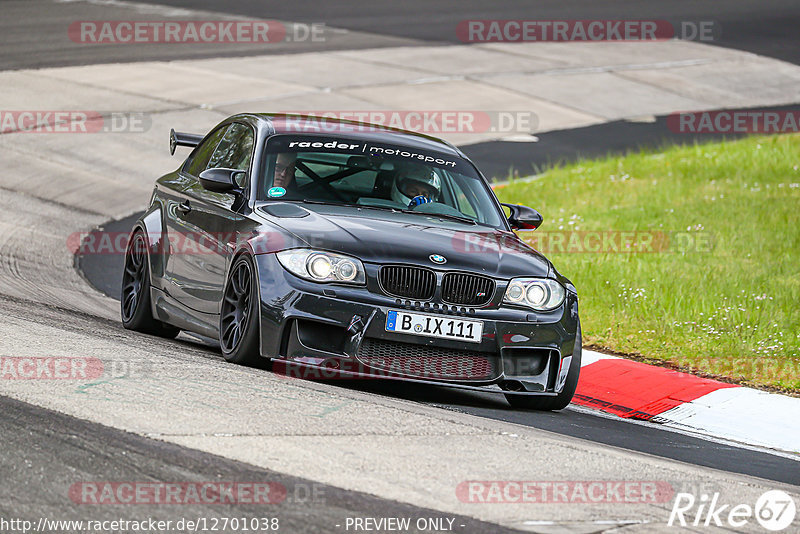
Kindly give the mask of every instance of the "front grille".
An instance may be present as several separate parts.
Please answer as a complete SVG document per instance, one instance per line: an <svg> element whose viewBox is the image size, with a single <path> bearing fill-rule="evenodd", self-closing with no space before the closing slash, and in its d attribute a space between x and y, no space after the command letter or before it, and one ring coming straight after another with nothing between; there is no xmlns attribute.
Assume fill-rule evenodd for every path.
<svg viewBox="0 0 800 534"><path fill-rule="evenodd" d="M411 377L444 380L490 380L499 376L499 358L494 355L477 351L461 350L383 340L374 338L364 338L357 354L358 359L364 364L374 369Z"/></svg>
<svg viewBox="0 0 800 534"><path fill-rule="evenodd" d="M495 289L495 284L494 280L482 276L460 273L449 273L444 276L442 287L442 300L447 303L475 306L481 306L491 301L493 297Z"/></svg>
<svg viewBox="0 0 800 534"><path fill-rule="evenodd" d="M436 284L436 275L430 270L417 267L401 266L383 266L379 273L379 280L382 287L387 294L397 297L410 298L421 300L427 300L433 297Z"/></svg>

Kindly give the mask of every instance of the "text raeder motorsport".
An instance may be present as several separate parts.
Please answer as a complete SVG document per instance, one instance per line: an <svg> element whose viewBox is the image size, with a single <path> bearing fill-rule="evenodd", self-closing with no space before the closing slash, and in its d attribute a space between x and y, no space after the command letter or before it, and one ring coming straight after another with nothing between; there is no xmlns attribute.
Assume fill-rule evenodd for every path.
<svg viewBox="0 0 800 534"><path fill-rule="evenodd" d="M411 151L403 148L389 147L382 147L370 144L365 144L336 141L330 141L326 142L320 141L293 141L288 144L289 149L321 148L361 152L367 153L374 155L387 155L419 160L425 163L430 163L442 166L456 167L456 162L421 153Z"/></svg>

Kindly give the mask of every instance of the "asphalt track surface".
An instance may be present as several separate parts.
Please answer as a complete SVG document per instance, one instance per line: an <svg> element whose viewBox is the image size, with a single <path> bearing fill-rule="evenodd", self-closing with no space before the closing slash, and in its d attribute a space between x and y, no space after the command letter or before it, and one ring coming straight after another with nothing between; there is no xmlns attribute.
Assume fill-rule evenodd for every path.
<svg viewBox="0 0 800 534"><path fill-rule="evenodd" d="M671 1L587 0L568 2L557 0L517 1L452 0L433 2L426 0L363 2L355 0L324 2L309 0L286 2L250 0L168 0L120 3L156 4L211 12L205 17L212 21L216 13L262 19L324 24L331 29L326 42L286 42L264 45L212 45L180 46L143 44L109 45L85 45L72 42L67 38L66 23L83 20L154 20L165 15L144 9L138 14L113 2L81 1L57 3L47 0L3 0L4 15L0 23L0 70L116 62L252 55L405 45L460 44L455 28L462 20L485 19L568 20L572 19L633 20L666 20L675 26L683 22L713 21L715 27L713 44L743 50L800 64L800 4L794 0L730 0L725 2L684 0ZM174 13L176 19L190 20L196 17ZM347 29L349 34L336 33L332 29Z"/></svg>
<svg viewBox="0 0 800 534"><path fill-rule="evenodd" d="M683 21L713 21L720 28L714 44L748 51L796 63L800 60L800 34L797 30L800 19L800 4L792 0L766 0L755 2L744 0L731 0L723 2L684 0L665 2L661 0L630 1L626 0L585 0L566 2L559 0L503 0L488 2L480 0L453 0L434 2L427 0L413 0L401 2L374 2L366 4L357 0L321 3L309 0L280 3L254 0L231 0L225 2L225 12L257 17L304 22L323 21L328 25L357 31L434 42L460 44L455 28L462 20L505 19L561 20L570 19L630 20L645 19L665 20L676 26ZM159 3L176 6L212 9L221 4L214 0L163 0Z"/></svg>
<svg viewBox="0 0 800 534"><path fill-rule="evenodd" d="M570 409L559 412L530 412L511 409L502 396L423 385L375 381L335 380L330 382L358 390L427 404L446 409L523 425L578 438L694 464L796 485L800 485L800 463L795 460L729 444L712 441L661 429L656 424L641 424L593 414L584 410ZM76 266L90 284L106 294L118 300L123 264L123 255L102 253L76 255ZM101 243L100 231L113 235L129 232L139 213L121 220L110 222L94 233L94 243ZM208 350L218 352L216 344L207 340Z"/></svg>
<svg viewBox="0 0 800 534"><path fill-rule="evenodd" d="M0 516L26 519L36 523L46 509L53 513L48 519L107 521L130 516L125 504L98 506L87 505L69 506L65 498L76 480L92 481L121 480L149 483L178 481L202 484L208 482L278 484L275 495L286 495L280 502L257 505L247 503L181 504L178 514L172 507L161 504L138 504L137 517L176 522L181 516L189 520L234 517L250 521L256 518L279 517L280 531L297 532L332 532L348 518L367 516L425 518L444 517L441 513L338 488L262 469L217 456L150 439L85 421L4 397L0 397L0 430L4 445L0 463L4 486L13 489L0 502ZM459 530L470 532L516 532L511 529L466 517L450 516ZM69 493L80 501L79 493ZM22 425L26 432L18 432Z"/></svg>
<svg viewBox="0 0 800 534"><path fill-rule="evenodd" d="M548 20L589 19L666 20L677 26L681 22L714 21L714 39L710 44L742 50L800 64L800 2L788 0L697 2L691 0L630 2L625 0L583 1L566 3L555 0L533 2L510 0L486 3L478 0L433 2L422 0L371 3L368 7L355 0L321 3L310 0L295 2L264 2L253 0L163 0L155 3L132 0L124 2L26 0L5 0L2 5L6 14L0 21L0 70L119 62L296 53L330 50L462 43L454 31L460 21L471 19L525 19ZM658 148L669 144L718 140L721 134L692 136L668 131L665 117L657 117L654 123L633 123L622 121L542 134L537 144L513 142L491 141L465 146L464 150L488 176L505 177L510 169L522 175L535 173L550 164L644 148ZM85 20L215 19L225 16L283 20L308 24L323 23L325 42L299 41L268 44L210 44L188 45L152 44L79 44L68 39L66 28L71 22ZM795 105L771 109L796 109ZM48 17L38 15L46 9Z"/></svg>

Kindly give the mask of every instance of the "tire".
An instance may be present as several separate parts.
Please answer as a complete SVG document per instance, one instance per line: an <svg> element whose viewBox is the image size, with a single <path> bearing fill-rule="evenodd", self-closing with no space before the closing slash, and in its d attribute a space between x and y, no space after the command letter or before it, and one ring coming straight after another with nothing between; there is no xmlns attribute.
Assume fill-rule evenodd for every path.
<svg viewBox="0 0 800 534"><path fill-rule="evenodd" d="M521 409L546 411L559 410L566 408L570 403L573 397L577 387L581 365L582 343L582 339L580 323L578 323L576 338L569 370L565 385L561 393L556 396L543 397L535 396L525 396L506 394L506 399L513 408Z"/></svg>
<svg viewBox="0 0 800 534"><path fill-rule="evenodd" d="M151 289L147 246L144 235L141 231L136 231L131 238L126 250L120 301L120 310L123 327L127 329L167 338L174 338L179 334L180 329L164 323L152 317L150 287Z"/></svg>
<svg viewBox="0 0 800 534"><path fill-rule="evenodd" d="M256 271L252 259L247 255L243 255L235 259L226 282L220 310L220 345L224 358L230 362L248 366L263 365L263 360L260 356L259 345L259 329L257 308L258 304L258 297Z"/></svg>

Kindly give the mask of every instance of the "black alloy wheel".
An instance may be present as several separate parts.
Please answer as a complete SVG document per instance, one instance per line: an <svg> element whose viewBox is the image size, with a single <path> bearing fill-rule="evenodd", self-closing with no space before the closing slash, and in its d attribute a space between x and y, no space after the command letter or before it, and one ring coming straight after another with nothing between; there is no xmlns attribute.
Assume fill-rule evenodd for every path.
<svg viewBox="0 0 800 534"><path fill-rule="evenodd" d="M247 365L254 365L259 359L258 341L257 300L255 269L252 261L249 256L244 255L236 259L230 271L224 292L220 313L220 345L225 359L231 362Z"/></svg>
<svg viewBox="0 0 800 534"><path fill-rule="evenodd" d="M123 326L127 329L168 338L173 338L177 336L181 329L168 325L154 318L151 313L150 280L147 245L144 235L141 231L136 231L133 235L126 250L122 283L120 305Z"/></svg>

